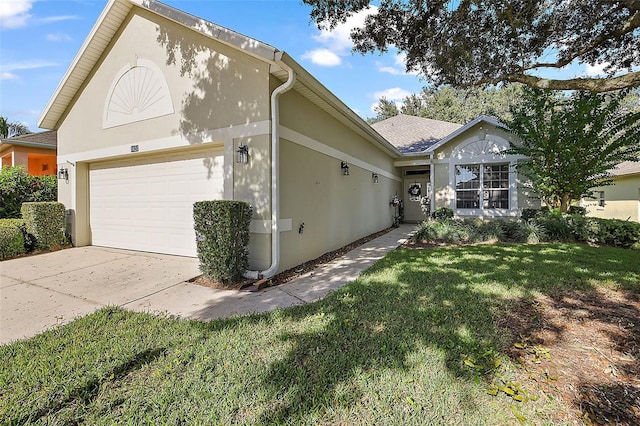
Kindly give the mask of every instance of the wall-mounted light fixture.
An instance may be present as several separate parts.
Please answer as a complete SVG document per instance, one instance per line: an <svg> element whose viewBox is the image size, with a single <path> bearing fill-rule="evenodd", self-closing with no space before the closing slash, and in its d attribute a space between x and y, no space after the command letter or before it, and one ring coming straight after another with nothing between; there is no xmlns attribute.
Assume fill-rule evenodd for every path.
<svg viewBox="0 0 640 426"><path fill-rule="evenodd" d="M243 164L247 164L248 162L249 157L248 150L248 146L246 145L240 145L237 151L236 152L236 163Z"/></svg>
<svg viewBox="0 0 640 426"><path fill-rule="evenodd" d="M69 179L68 170L67 168L60 168L58 171L58 179L63 180L67 180Z"/></svg>
<svg viewBox="0 0 640 426"><path fill-rule="evenodd" d="M379 182L379 175L377 173L373 172L372 175L372 181L374 184L378 184Z"/></svg>
<svg viewBox="0 0 640 426"><path fill-rule="evenodd" d="M341 164L342 175L344 176L348 176L349 174L349 167L347 162L346 161L342 161Z"/></svg>

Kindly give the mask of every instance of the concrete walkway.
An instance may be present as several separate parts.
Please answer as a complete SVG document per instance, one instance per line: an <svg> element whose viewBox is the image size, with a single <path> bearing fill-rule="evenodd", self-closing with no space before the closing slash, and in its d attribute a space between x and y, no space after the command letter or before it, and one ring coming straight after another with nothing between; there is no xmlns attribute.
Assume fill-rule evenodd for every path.
<svg viewBox="0 0 640 426"><path fill-rule="evenodd" d="M53 326L64 324L104 306L117 305L134 311L164 313L178 317L205 320L272 310L314 301L354 280L365 270L405 241L415 226L404 225L359 247L339 258L285 284L253 293L244 291L211 289L186 281L199 275L197 259L95 247L82 247L0 262L0 344L32 336Z"/></svg>

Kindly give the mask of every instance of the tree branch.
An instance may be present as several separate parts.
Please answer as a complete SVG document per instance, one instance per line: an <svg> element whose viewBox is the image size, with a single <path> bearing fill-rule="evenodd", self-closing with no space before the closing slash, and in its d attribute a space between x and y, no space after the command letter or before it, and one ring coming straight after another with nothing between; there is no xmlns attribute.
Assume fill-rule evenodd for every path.
<svg viewBox="0 0 640 426"><path fill-rule="evenodd" d="M596 48L611 38L617 39L631 32L640 27L640 10L636 10L629 20L622 25L622 27L612 33L604 34L594 40L592 43L573 53L563 60L550 63L535 63L530 65L525 68L525 71L540 68L561 68L569 64L574 60Z"/></svg>
<svg viewBox="0 0 640 426"><path fill-rule="evenodd" d="M490 84L494 85L505 81L522 83L539 89L562 90L586 90L592 92L608 92L630 87L636 87L640 86L640 71L628 73L620 76L607 78L578 78L563 80L543 78L519 73L505 75L495 78L478 80L478 85Z"/></svg>

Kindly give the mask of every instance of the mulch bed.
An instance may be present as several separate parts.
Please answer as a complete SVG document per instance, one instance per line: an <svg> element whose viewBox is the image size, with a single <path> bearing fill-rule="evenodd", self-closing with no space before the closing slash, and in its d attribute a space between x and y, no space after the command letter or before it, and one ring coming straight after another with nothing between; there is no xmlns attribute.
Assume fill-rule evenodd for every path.
<svg viewBox="0 0 640 426"><path fill-rule="evenodd" d="M340 257L352 250L376 238L389 232L394 228L385 229L357 240L332 252L326 253L315 259L306 262L293 268L283 271L269 279L269 286L273 286L283 284L292 280L298 277ZM229 290L240 290L251 286L257 281L252 279L246 279L237 284L227 285L220 282L201 275L189 281L196 284L211 288Z"/></svg>
<svg viewBox="0 0 640 426"><path fill-rule="evenodd" d="M569 292L513 302L506 315L497 320L497 326L508 334L511 344L508 354L520 363L519 379L523 387L547 396L560 399L572 408L572 412L554 413L557 421L574 425L590 424L640 425L640 296L631 292L601 288L592 292Z"/></svg>

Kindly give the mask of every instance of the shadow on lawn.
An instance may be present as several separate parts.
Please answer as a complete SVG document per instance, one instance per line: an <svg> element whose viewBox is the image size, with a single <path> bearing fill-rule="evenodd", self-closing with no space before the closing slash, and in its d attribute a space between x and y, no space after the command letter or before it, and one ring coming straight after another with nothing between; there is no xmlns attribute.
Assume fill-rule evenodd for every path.
<svg viewBox="0 0 640 426"><path fill-rule="evenodd" d="M628 266L604 257L596 249L585 246L564 246L482 245L429 250L395 251L378 263L359 280L340 291L329 295L323 302L284 311L284 315L298 322L316 314L327 318L323 327L304 333L289 332L281 337L293 345L287 356L271 364L263 384L275 398L286 402L273 404L273 410L262 413L261 422L288 422L301 413L307 413L318 407L351 406L361 403L364 391L355 383L355 376L361 372L377 374L385 370L409 370L408 355L426 346L444 354L444 360L450 373L470 382L477 378L477 372L464 364L463 359L471 359L485 371L484 379L490 380L494 356L508 348L512 343L495 325L496 316L504 314L507 304L516 299L530 299L536 294L558 295L565 289L583 292L594 291L593 278L609 279L636 291L640 267L629 273ZM478 402L468 399L460 402L463 412L479 411ZM377 281L378 273L386 279ZM557 333L562 334L562 328L556 326Z"/></svg>
<svg viewBox="0 0 640 426"><path fill-rule="evenodd" d="M14 424L23 424L32 422L36 422L53 413L60 412L66 407L76 404L87 406L98 397L102 383L108 382L116 382L122 379L131 372L139 369L145 365L151 363L165 353L166 349L162 348L148 349L135 355L130 359L114 368L100 379L96 378L92 378L82 385L72 390L67 397L61 400L57 399L50 400L48 404L33 412L28 413Z"/></svg>

